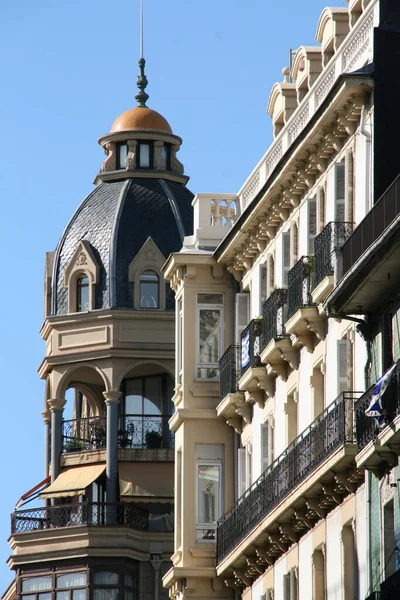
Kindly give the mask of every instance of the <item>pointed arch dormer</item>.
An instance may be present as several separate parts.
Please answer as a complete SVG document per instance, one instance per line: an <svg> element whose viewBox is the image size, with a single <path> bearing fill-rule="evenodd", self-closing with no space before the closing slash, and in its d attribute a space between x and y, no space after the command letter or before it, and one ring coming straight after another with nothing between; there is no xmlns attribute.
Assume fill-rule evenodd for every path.
<svg viewBox="0 0 400 600"><path fill-rule="evenodd" d="M89 242L85 240L80 240L77 245L73 254L65 270L64 281L64 285L68 290L68 313L91 311L95 309L95 287L99 280L99 266L94 256L93 251Z"/></svg>
<svg viewBox="0 0 400 600"><path fill-rule="evenodd" d="M164 264L166 259L151 237L148 237L146 241L129 265L128 274L129 280L134 286L134 308L148 310L165 310L166 300L166 294L164 278L161 269Z"/></svg>

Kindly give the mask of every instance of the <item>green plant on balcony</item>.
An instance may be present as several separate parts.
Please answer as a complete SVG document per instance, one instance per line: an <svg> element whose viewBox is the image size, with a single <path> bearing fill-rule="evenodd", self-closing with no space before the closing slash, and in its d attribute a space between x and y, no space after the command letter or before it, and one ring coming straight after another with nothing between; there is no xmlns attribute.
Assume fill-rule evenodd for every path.
<svg viewBox="0 0 400 600"><path fill-rule="evenodd" d="M148 431L145 436L146 444L147 448L161 448L162 444L162 436L159 432L155 431Z"/></svg>
<svg viewBox="0 0 400 600"><path fill-rule="evenodd" d="M67 442L67 443L63 445L63 449L67 452L77 452L83 450L85 447L84 442L80 440L72 439Z"/></svg>

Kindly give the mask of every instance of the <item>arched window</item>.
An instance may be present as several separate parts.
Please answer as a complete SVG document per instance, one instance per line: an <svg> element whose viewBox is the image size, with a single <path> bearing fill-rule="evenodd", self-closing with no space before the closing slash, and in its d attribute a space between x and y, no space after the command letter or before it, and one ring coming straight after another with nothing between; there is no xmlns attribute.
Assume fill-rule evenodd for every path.
<svg viewBox="0 0 400 600"><path fill-rule="evenodd" d="M146 308L155 309L159 308L159 278L157 274L153 271L148 271L143 272L140 277L140 308Z"/></svg>
<svg viewBox="0 0 400 600"><path fill-rule="evenodd" d="M86 274L78 277L76 284L76 311L80 312L89 311L89 280Z"/></svg>

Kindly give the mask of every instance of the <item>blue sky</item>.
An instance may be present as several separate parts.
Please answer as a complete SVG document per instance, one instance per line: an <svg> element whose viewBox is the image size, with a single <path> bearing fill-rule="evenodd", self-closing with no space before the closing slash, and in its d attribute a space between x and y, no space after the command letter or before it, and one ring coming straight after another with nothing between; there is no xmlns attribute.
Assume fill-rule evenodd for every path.
<svg viewBox="0 0 400 600"><path fill-rule="evenodd" d="M2 417L0 424L0 448L3 466L0 505L0 594L13 578L4 562L10 553L7 541L10 529L9 514L20 496L43 477L43 429L42 418L44 387L36 372L45 352L39 332L43 317L43 280L45 251L53 250L72 213L91 188L104 156L96 140L109 129L116 116L135 104L138 49L138 0L122 0L112 3L102 0L39 0L0 0L0 40L1 72L0 121L1 125L0 176L2 282L0 298L0 362ZM184 142L179 157L183 163L193 192L237 192L271 142L271 121L265 110L273 83L282 80L282 68L288 64L290 48L314 44L316 27L327 0L287 1L255 0L145 0L145 56L147 63L149 106L161 112ZM344 0L337 0L336 5L345 6Z"/></svg>

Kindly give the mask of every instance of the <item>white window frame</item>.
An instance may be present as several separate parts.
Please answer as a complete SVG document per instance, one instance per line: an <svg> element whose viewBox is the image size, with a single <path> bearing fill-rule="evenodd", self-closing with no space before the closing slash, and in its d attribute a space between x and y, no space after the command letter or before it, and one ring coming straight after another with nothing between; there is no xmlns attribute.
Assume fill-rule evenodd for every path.
<svg viewBox="0 0 400 600"><path fill-rule="evenodd" d="M214 533L212 537L204 538L203 535L204 531L212 532L216 532L218 519L222 516L224 504L224 495L223 491L224 487L224 458L205 458L197 457L197 448L196 450L196 467L195 471L196 485L195 513L196 517L196 541L202 543L215 543L216 538ZM216 510L216 522L206 523L199 521L199 467L203 467L205 466L218 466L220 476L219 480L217 500L218 504L218 510ZM220 450L224 446L211 444L210 446L210 450L215 449L217 455L220 454Z"/></svg>
<svg viewBox="0 0 400 600"><path fill-rule="evenodd" d="M219 348L219 354L221 357L224 346L224 294L219 292L198 292L196 299L196 376L196 380L209 380L214 381L219 380L219 374L218 370L219 366L218 362L214 363L200 363L200 314L201 310L218 310L220 313ZM214 303L199 303L198 299L200 295L217 295L222 296L222 304ZM200 369L211 370L216 370L217 372L216 377L202 377L198 374Z"/></svg>
<svg viewBox="0 0 400 600"><path fill-rule="evenodd" d="M183 365L183 302L181 297L178 302L177 322L177 330L178 362L177 367L178 377L178 383L182 383Z"/></svg>

